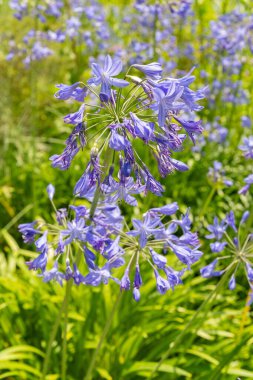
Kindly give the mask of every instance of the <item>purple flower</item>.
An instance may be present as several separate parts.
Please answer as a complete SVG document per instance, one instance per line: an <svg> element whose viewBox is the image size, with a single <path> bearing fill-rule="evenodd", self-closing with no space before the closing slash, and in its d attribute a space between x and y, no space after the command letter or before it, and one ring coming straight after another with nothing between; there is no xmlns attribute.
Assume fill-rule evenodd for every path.
<svg viewBox="0 0 253 380"><path fill-rule="evenodd" d="M73 125L77 124L82 123L83 119L84 109L85 111L85 106L86 105L82 104L78 111L74 113L69 114L64 117L64 122L68 124L73 124Z"/></svg>
<svg viewBox="0 0 253 380"><path fill-rule="evenodd" d="M130 147L130 143L128 139L118 133L114 130L112 130L111 135L109 142L109 147L117 151L125 150L129 145Z"/></svg>
<svg viewBox="0 0 253 380"><path fill-rule="evenodd" d="M134 137L138 137L142 139L143 141L147 142L154 139L154 124L152 123L145 122L137 117L134 113L130 112L131 121L130 124L130 129L128 123L125 124L126 127L133 136Z"/></svg>
<svg viewBox="0 0 253 380"><path fill-rule="evenodd" d="M55 86L61 89L57 92L56 92L54 96L58 99L63 100L68 100L66 99L72 98L78 101L83 102L83 101L87 94L87 88L85 87L80 87L80 82L78 82L72 85L68 85L60 84Z"/></svg>
<svg viewBox="0 0 253 380"><path fill-rule="evenodd" d="M169 288L170 290L170 285L168 281L159 275L158 271L155 269L154 268L154 273L155 273L157 289L160 294L164 294L166 293Z"/></svg>
<svg viewBox="0 0 253 380"><path fill-rule="evenodd" d="M138 263L136 263L135 271L134 282L134 288L138 289L140 288L142 284L142 280L140 272L140 268Z"/></svg>
<svg viewBox="0 0 253 380"><path fill-rule="evenodd" d="M91 68L92 66L92 72L94 77L88 80L88 83L91 84L97 85L101 84L101 88L100 93L104 95L106 100L111 97L111 86L120 87L120 88L125 87L130 83L122 79L114 78L113 77L118 75L122 69L122 62L118 59L112 60L108 54L105 59L103 68L96 63L92 63Z"/></svg>
<svg viewBox="0 0 253 380"><path fill-rule="evenodd" d="M35 242L36 247L39 252L47 252L48 248L47 243L47 239L48 231L45 231L43 235L38 239Z"/></svg>
<svg viewBox="0 0 253 380"><path fill-rule="evenodd" d="M55 190L54 186L51 184L50 183L47 187L47 191L49 199L52 201L54 196Z"/></svg>
<svg viewBox="0 0 253 380"><path fill-rule="evenodd" d="M150 191L158 196L161 196L164 190L161 184L157 181L155 179L145 166L144 168L144 170L142 173L144 178L145 186L145 192Z"/></svg>
<svg viewBox="0 0 253 380"><path fill-rule="evenodd" d="M141 249L142 248L144 248L147 242L148 237L158 230L157 229L157 228L160 224L160 218L158 217L151 216L151 214L150 213L146 213L146 214L143 221L137 219L133 219L132 221L135 228L134 230L127 232L128 235L135 236L139 236L139 241Z"/></svg>
<svg viewBox="0 0 253 380"><path fill-rule="evenodd" d="M154 265L155 265L160 269L164 269L165 265L166 267L167 261L166 257L157 253L151 248L149 248L152 258Z"/></svg>
<svg viewBox="0 0 253 380"><path fill-rule="evenodd" d="M154 79L160 79L162 73L162 69L161 65L157 62L153 62L146 65L134 64L133 67L142 72L148 77Z"/></svg>
<svg viewBox="0 0 253 380"><path fill-rule="evenodd" d="M227 226L227 224L225 220L221 221L220 225L217 217L214 218L214 223L213 225L209 225L207 228L211 233L211 234L206 236L207 239L211 239L216 238L214 239L221 240L222 238L224 233L225 233Z"/></svg>
<svg viewBox="0 0 253 380"><path fill-rule="evenodd" d="M35 236L41 232L33 227L37 224L37 221L35 221L30 223L20 224L18 227L20 233L21 231L22 237L25 243L33 243L34 241Z"/></svg>
<svg viewBox="0 0 253 380"><path fill-rule="evenodd" d="M72 279L73 277L74 282L76 285L80 285L81 283L85 283L85 279L83 275L80 273L75 263L73 266L74 270L72 274Z"/></svg>
<svg viewBox="0 0 253 380"><path fill-rule="evenodd" d="M201 120L194 122L196 121L189 121L181 119L175 116L174 117L183 127L189 135L194 144L195 144L194 134L202 134L202 133L204 129L201 124L202 123Z"/></svg>
<svg viewBox="0 0 253 380"><path fill-rule="evenodd" d="M226 215L226 218L225 219L227 224L232 228L233 228L234 231L237 232L237 229L235 223L235 218L234 213L235 212L231 211Z"/></svg>
<svg viewBox="0 0 253 380"><path fill-rule="evenodd" d="M246 138L246 136L243 140L243 144L239 146L239 149L246 153L244 153L244 157L247 159L253 159L253 136L249 136L249 138Z"/></svg>
<svg viewBox="0 0 253 380"><path fill-rule="evenodd" d="M160 127L164 127L167 115L170 110L179 109L180 107L176 104L175 104L179 98L180 98L184 91L184 87L176 85L173 82L165 91L159 88L155 88L154 91L155 101L154 105L151 106L151 108L158 111L158 123Z"/></svg>
<svg viewBox="0 0 253 380"><path fill-rule="evenodd" d="M173 220L173 223L180 226L184 233L190 232L189 231L192 223L189 217L189 209L187 209L187 211L182 217L180 220Z"/></svg>
<svg viewBox="0 0 253 380"><path fill-rule="evenodd" d="M29 270L36 270L41 269L42 272L44 272L46 268L47 262L47 251L43 251L37 258L32 261L26 262L29 268Z"/></svg>
<svg viewBox="0 0 253 380"><path fill-rule="evenodd" d="M121 280L120 288L125 290L129 290L131 285L129 277L129 269L128 266Z"/></svg>
<svg viewBox="0 0 253 380"><path fill-rule="evenodd" d="M171 215L176 213L176 212L179 208L177 202L175 202L158 208L153 208L149 210L149 212L153 212L158 213L165 215Z"/></svg>
<svg viewBox="0 0 253 380"><path fill-rule="evenodd" d="M62 287L63 283L64 278L65 280L65 276L62 272L58 271L58 262L55 262L54 267L49 271L44 271L42 275L41 275L43 278L43 282L48 282L52 280L54 280L60 284Z"/></svg>
<svg viewBox="0 0 253 380"><path fill-rule="evenodd" d="M236 286L235 275L233 274L230 279L229 282L229 288L230 290L234 290Z"/></svg>
<svg viewBox="0 0 253 380"><path fill-rule="evenodd" d="M140 293L139 289L134 287L133 292L133 297L136 302L138 302L140 299Z"/></svg>
<svg viewBox="0 0 253 380"><path fill-rule="evenodd" d="M242 126L248 128L250 128L252 124L251 121L250 117L246 116L242 116L241 118Z"/></svg>
<svg viewBox="0 0 253 380"><path fill-rule="evenodd" d="M218 253L222 252L227 244L227 242L213 242L215 243L211 243L210 246L211 249L213 253Z"/></svg>
<svg viewBox="0 0 253 380"><path fill-rule="evenodd" d="M247 184L241 188L238 193L241 194L245 195L248 191L250 188L250 187L253 183L253 174L250 174L249 176L244 179L244 182Z"/></svg>
<svg viewBox="0 0 253 380"><path fill-rule="evenodd" d="M164 272L165 273L170 286L174 291L174 287L182 283L181 277L185 271L186 270L183 270L179 272L176 271L171 268L166 266L166 267L163 268Z"/></svg>
<svg viewBox="0 0 253 380"><path fill-rule="evenodd" d="M84 219L81 219L77 221L68 222L67 225L68 228L62 231L61 232L62 235L68 237L64 240L64 244L65 246L69 244L74 240L85 241L86 235L86 234L88 227L85 227L85 223Z"/></svg>
<svg viewBox="0 0 253 380"><path fill-rule="evenodd" d="M200 270L200 272L202 276L202 277L207 278L215 276L216 275L214 274L218 272L215 272L215 268L218 262L218 261L216 258L212 263L204 267Z"/></svg>
<svg viewBox="0 0 253 380"><path fill-rule="evenodd" d="M247 209L243 214L241 219L240 224L243 224L248 220L250 213Z"/></svg>
<svg viewBox="0 0 253 380"><path fill-rule="evenodd" d="M251 282L253 281L253 269L247 261L246 263L246 267L248 280Z"/></svg>

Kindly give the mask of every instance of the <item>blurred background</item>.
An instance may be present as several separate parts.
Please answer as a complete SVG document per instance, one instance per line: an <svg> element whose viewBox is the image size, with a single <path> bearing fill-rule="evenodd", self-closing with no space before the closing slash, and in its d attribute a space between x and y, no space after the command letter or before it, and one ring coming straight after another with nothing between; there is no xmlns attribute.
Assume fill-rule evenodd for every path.
<svg viewBox="0 0 253 380"><path fill-rule="evenodd" d="M206 226L212 222L215 215L222 217L232 209L239 220L243 211L252 209L252 194L239 195L238 190L245 185L244 179L252 172L252 163L244 158L238 146L243 138L252 135L253 27L252 0L218 0L146 1L36 0L0 0L0 113L0 379L40 379L47 344L64 295L64 289L53 283L44 284L36 274L28 270L25 262L36 257L33 247L24 246L17 225L39 218L50 219L53 211L47 198L46 187L51 182L56 188L56 207L65 207L70 201L73 188L82 171L83 163L75 160L70 171L61 172L51 167L49 157L62 150L70 128L63 123L63 116L72 111L71 104L54 99L57 83L71 84L79 80L86 81L90 76L90 63L95 59L101 61L106 54L122 58L125 68L131 64L159 61L169 77L181 77L194 67L196 89L208 85L207 98L201 103L205 107L197 116L203 120L204 134L198 137L195 146L188 141L183 152L178 152L177 158L187 163L191 169L186 173L174 173L161 181L166 189L163 197L158 199L153 194L138 199L141 211L176 200L183 212L190 206L194 229L199 232L204 256L184 278L184 285L162 296L155 291L155 284L150 273L144 274L142 297L139 303L135 303L131 294L124 293L114 314L109 330L98 354L92 379L137 379L148 378L160 359L187 325L198 308L215 287L217 279L206 280L199 275L200 268L209 262L212 254L205 240ZM229 291L226 285L207 311L190 326L182 341L153 376L158 379L214 379L229 380L253 378L252 347L252 314L246 304L248 287L242 275L234 292ZM68 352L67 358L68 374L67 379L83 379L105 326L110 319L118 294L118 287L111 285L95 288L80 286L72 290L67 334ZM53 342L47 380L60 380L62 330L60 327ZM137 211L123 204L121 209L130 217ZM89 146L84 154L83 161L89 157Z"/></svg>

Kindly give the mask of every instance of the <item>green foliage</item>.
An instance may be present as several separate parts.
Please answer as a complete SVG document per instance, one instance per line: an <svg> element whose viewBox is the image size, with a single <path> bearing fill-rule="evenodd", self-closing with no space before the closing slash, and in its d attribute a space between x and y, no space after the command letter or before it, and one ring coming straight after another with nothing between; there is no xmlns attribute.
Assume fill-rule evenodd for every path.
<svg viewBox="0 0 253 380"><path fill-rule="evenodd" d="M22 379L27 380L40 378L50 335L63 301L65 292L59 285L43 283L35 274L28 271L25 262L37 256L32 250L24 249L17 228L18 222L38 218L51 218L51 212L45 189L50 181L56 185L58 206L62 207L69 203L69 196L79 174L82 163L74 163L71 174L67 171L63 175L50 167L48 157L61 149L70 129L61 122L61 117L70 110L71 106L59 102L53 98L54 84L69 82L87 77L88 54L79 58L75 55L71 46L66 44L55 56L42 62L34 62L28 71L20 61L15 67L5 60L4 53L0 51L0 81L4 94L0 98L0 138L1 142L0 175L0 379ZM253 378L252 348L253 341L252 313L246 305L247 287L243 279L233 292L226 290L226 284L210 305L196 313L200 306L215 289L217 281L200 278L199 274L200 264L196 264L191 273L185 276L183 285L161 297L155 292L153 279L145 273L141 301L135 304L130 293L123 293L97 356L92 379L113 379L136 380L152 377L161 380L187 379L202 380L229 380ZM235 190L226 188L221 182L214 186L205 175L215 159L222 161L228 176L238 184L249 170L235 153L241 133L240 118L245 113L253 115L248 106L236 107L220 104L215 109L207 104L202 114L204 122L213 121L218 114L224 126L229 128L228 144L224 147L208 143L203 154L191 152L190 145L184 153L179 153L178 158L187 161L191 169L188 173L175 173L162 182L166 186L165 198L157 200L151 195L139 198L141 211L174 200L178 201L182 210L190 205L196 231L203 233L203 227L211 221L214 215L222 216L232 208L239 216L244 209L252 207L247 197L240 198ZM87 371L106 324L110 320L113 307L118 297L118 288L112 284L95 289L83 286L72 288L69 307L67 330L67 363L69 380L83 379ZM197 34L201 37L205 25L223 11L234 6L235 1L211 2L204 0L194 3L198 19ZM62 344L64 326L63 315L52 345L47 380L60 380ZM21 26L13 18L5 1L0 2L0 30L2 34L7 25L10 33L19 34ZM211 62L204 61L196 39L196 48L199 66L210 73L210 85L214 78L222 78L223 73ZM253 69L250 60L244 68L245 88L252 94ZM211 258L207 243L202 238L204 255L201 266ZM123 13L128 1L113 1ZM190 68L188 62L181 59L178 63L180 69ZM124 33L116 22L113 28L120 34ZM249 2L242 0L240 4L249 10ZM157 366L161 358L165 358L158 369ZM185 38L178 31L179 40ZM85 150L83 161L89 156ZM180 335L180 345L175 343ZM81 64L76 65L77 59L81 59Z"/></svg>

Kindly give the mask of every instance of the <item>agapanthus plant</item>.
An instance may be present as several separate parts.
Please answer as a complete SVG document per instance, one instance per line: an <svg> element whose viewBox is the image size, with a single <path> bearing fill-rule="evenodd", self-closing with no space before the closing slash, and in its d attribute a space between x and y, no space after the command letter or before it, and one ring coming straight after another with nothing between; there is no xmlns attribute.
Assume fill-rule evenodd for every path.
<svg viewBox="0 0 253 380"><path fill-rule="evenodd" d="M210 248L215 258L210 264L201 269L201 275L206 278L221 276L226 272L232 270L232 273L228 285L231 290L235 289L236 285L236 278L240 276L243 271L245 274L251 290L251 302L253 302L253 242L252 244L253 237L252 230L248 232L247 225L247 221L250 215L249 211L244 212L238 226L237 225L233 211L230 211L220 222L216 216L214 219L214 223L206 228L211 233L205 237L214 241L210 244Z"/></svg>
<svg viewBox="0 0 253 380"><path fill-rule="evenodd" d="M191 232L191 223L188 211L178 219L175 215L179 209L176 202L160 207L151 209L145 213L141 219L132 219L132 227L126 226L119 207L115 203L99 202L93 214L92 209L81 205L70 205L68 209L56 209L53 200L54 188L49 184L48 194L56 212L54 224L48 224L41 221L37 221L20 225L19 229L26 243L34 243L39 254L34 260L27 262L29 269L38 271L44 282L55 280L62 286L64 280L73 280L76 285L82 284L86 285L97 286L112 280L118 284L121 290L132 290L135 301L140 300L140 290L142 283L141 269L145 262L149 264L156 280L157 291L163 294L182 282L181 277L186 270L201 257L202 253L199 249L199 241L196 233ZM176 263L176 268L172 268Z"/></svg>
<svg viewBox="0 0 253 380"><path fill-rule="evenodd" d="M122 64L120 60L106 56L103 66L95 62L91 64L93 76L86 83L78 82L69 86L64 84L58 85L59 91L54 95L59 99L65 100L71 99L82 103L78 110L64 117L64 122L75 127L66 141L66 147L62 154L51 156L52 166L64 170L69 168L72 160L88 141L91 146L91 153L90 160L74 191L75 195L88 198L93 195L98 185L101 191L111 194L112 199L123 199L131 204L136 202L127 200L131 194L150 191L157 195L161 195L163 188L150 172L138 148L142 144L147 149L157 162L160 174L164 177L175 170L184 171L188 169L187 165L173 157L173 153L183 149L183 142L188 135L194 143L194 135L202 134L203 128L200 121L186 120L185 111L197 111L203 108L197 102L205 96L205 89L194 91L189 87L195 79L190 73L179 79L161 77L162 71L160 64L155 62L145 65L131 65L123 79L116 77L122 72ZM139 77L138 72L143 73Z"/></svg>

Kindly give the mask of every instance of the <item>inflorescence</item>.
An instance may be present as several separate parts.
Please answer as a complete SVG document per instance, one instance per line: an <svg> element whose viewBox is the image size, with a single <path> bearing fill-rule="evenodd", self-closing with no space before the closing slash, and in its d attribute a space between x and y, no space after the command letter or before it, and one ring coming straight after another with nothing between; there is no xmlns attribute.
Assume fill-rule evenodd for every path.
<svg viewBox="0 0 253 380"><path fill-rule="evenodd" d="M86 83L78 82L71 85L60 84L55 95L57 99L82 102L78 110L65 116L64 122L73 126L73 130L67 139L64 151L51 157L52 166L64 170L69 168L73 159L87 144L91 144L90 158L85 170L74 189L75 202L67 208L56 209L53 199L55 191L53 185L48 185L47 192L56 213L55 224L49 224L39 221L20 225L19 229L26 243L34 243L40 256L27 263L29 269L40 271L43 281L47 282L53 279L62 284L63 280L73 280L75 284L98 285L112 279L124 290L133 289L134 300L139 300L142 280L140 267L146 262L152 267L156 279L157 289L161 294L181 283L181 278L185 270L189 269L201 256L197 234L192 232L189 211L180 218L172 217L179 210L176 202L162 207L152 208L144 214L142 219L132 219L132 226L128 226L117 203L122 200L132 206L138 205L134 194L152 192L157 195L162 195L163 187L150 172L138 150L140 144L148 148L157 162L160 174L165 177L174 170L184 171L188 169L186 164L172 157L173 153L182 149L187 134L195 144L194 135L202 133L201 121L188 120L184 114L203 109L197 102L205 96L205 89L194 91L189 87L195 79L190 73L179 79L166 77L162 79L162 66L156 62L145 65L136 64L131 66L123 78L116 77L122 72L122 61L107 56L102 66L97 63L92 63L92 76ZM91 202L90 208L75 204L77 198L86 198ZM172 251L176 257L167 254Z"/></svg>

